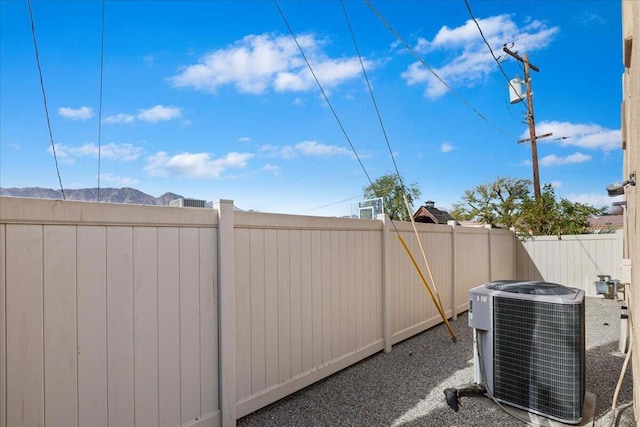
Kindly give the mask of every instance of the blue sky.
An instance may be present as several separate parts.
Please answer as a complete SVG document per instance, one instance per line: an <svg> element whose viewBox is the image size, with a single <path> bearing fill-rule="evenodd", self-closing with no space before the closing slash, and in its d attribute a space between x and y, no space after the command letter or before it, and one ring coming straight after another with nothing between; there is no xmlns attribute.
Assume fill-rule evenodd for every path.
<svg viewBox="0 0 640 427"><path fill-rule="evenodd" d="M133 187L157 197L167 191L205 200L232 199L242 209L310 215L348 215L368 181L349 143L353 146L371 180L395 170L362 70L364 64L395 161L404 179L422 190L420 201L435 200L437 206L449 208L468 189L502 176L532 178L530 145L515 142L528 136L524 104L510 105L506 80L483 41L462 0L371 0L379 16L363 1L345 0L346 20L340 1L283 1L278 3L341 123L334 117L273 1L105 1L101 123L100 100L102 1L32 0L31 4L56 154L63 188L97 187L100 163L100 187ZM553 132L553 137L538 141L541 184L552 183L562 198L599 205L610 204L604 187L622 178L620 115L622 62L620 1L529 1L468 0L475 17L509 77L524 76L519 63L501 52L505 43L520 54L527 53L540 72L531 72L537 133ZM0 187L42 187L60 189L47 126L26 0L0 0ZM454 90L450 91L415 58L417 56ZM401 41L382 23L380 16L397 32Z"/></svg>

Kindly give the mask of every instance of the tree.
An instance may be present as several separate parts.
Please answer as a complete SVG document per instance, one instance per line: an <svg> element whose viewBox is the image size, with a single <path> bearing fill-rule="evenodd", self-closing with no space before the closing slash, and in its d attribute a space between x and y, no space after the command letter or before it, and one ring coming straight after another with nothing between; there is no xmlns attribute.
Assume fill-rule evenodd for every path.
<svg viewBox="0 0 640 427"><path fill-rule="evenodd" d="M387 173L374 181L368 186L363 189L365 199L370 199L382 197L384 201L385 211L392 220L396 220L409 221L412 213L407 211L404 201L403 195L406 196L409 206L412 206L414 201L420 197L421 193L416 183L412 183L407 187L402 179L399 175L391 173Z"/></svg>
<svg viewBox="0 0 640 427"><path fill-rule="evenodd" d="M533 235L546 235L581 234L588 233L589 229L588 219L593 216L603 215L607 208L597 208L590 205L574 202L561 198L557 199L553 187L549 184L545 184L538 202L528 194L522 201L522 212L519 218L517 226L520 235L524 236Z"/></svg>
<svg viewBox="0 0 640 427"><path fill-rule="evenodd" d="M531 182L525 179L503 178L498 178L493 183L480 185L471 190L466 190L461 201L455 204L451 214L455 218L459 220L476 220L489 224L515 228L520 236L544 235L579 234L587 233L589 229L588 219L593 216L602 215L607 208L597 208L590 205L579 203L556 197L553 187L549 184L545 185L539 201L535 200L530 193Z"/></svg>
<svg viewBox="0 0 640 427"><path fill-rule="evenodd" d="M474 220L494 225L498 224L507 227L513 227L520 212L520 207L523 199L529 192L531 180L500 177L491 183L480 185L471 190L466 190L461 201L454 204L451 215L458 220Z"/></svg>

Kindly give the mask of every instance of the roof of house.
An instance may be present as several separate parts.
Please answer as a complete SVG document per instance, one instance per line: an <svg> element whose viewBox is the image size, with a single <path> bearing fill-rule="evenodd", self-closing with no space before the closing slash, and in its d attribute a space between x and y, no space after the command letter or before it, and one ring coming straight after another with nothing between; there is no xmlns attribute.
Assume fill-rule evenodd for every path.
<svg viewBox="0 0 640 427"><path fill-rule="evenodd" d="M589 227L597 229L623 229L623 215L601 215L603 216L589 218Z"/></svg>
<svg viewBox="0 0 640 427"><path fill-rule="evenodd" d="M436 208L433 201L428 201L416 211L413 216L415 222L428 223L443 224L447 224L448 220L449 222L455 219L446 211Z"/></svg>

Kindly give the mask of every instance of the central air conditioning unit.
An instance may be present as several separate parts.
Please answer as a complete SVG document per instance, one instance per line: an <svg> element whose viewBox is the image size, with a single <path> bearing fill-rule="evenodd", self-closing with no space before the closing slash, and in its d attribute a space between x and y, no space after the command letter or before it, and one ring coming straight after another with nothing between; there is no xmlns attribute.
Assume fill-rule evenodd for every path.
<svg viewBox="0 0 640 427"><path fill-rule="evenodd" d="M495 281L474 288L469 291L469 326L474 328L475 343L474 360L476 383L483 384L487 392L500 402L564 423L576 424L581 422L585 395L585 306L584 291L546 282Z"/></svg>

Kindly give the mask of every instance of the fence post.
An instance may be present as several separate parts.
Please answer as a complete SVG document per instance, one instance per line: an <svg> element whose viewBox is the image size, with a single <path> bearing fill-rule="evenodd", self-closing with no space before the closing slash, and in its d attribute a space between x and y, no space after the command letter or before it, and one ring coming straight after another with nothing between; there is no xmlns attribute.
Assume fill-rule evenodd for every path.
<svg viewBox="0 0 640 427"><path fill-rule="evenodd" d="M390 223L391 219L385 214L379 214L378 219L382 220L382 258L382 307L383 334L384 346L384 352L389 353L392 349L392 342L391 319L392 308L390 295L391 291L391 256L390 248L391 236Z"/></svg>
<svg viewBox="0 0 640 427"><path fill-rule="evenodd" d="M457 320L457 303L456 299L457 285L457 260L456 251L457 235L456 220L450 220L446 223L453 228L451 230L452 251L451 255L452 261L452 287L451 294L452 306L452 310L453 320Z"/></svg>
<svg viewBox="0 0 640 427"><path fill-rule="evenodd" d="M509 229L512 233L513 246L512 257L513 255L512 264L512 279L520 279L518 272L519 242L516 233L515 227L510 227Z"/></svg>
<svg viewBox="0 0 640 427"><path fill-rule="evenodd" d="M492 281L493 277L492 270L492 226L486 223L484 227L488 230L488 252L487 250L488 258L488 282Z"/></svg>
<svg viewBox="0 0 640 427"><path fill-rule="evenodd" d="M217 251L218 257L218 281L219 369L219 388L221 419L221 425L224 427L236 425L237 406L236 397L236 360L235 349L236 345L235 316L235 259L234 236L234 206L232 200L221 200L213 205L218 214L218 247Z"/></svg>

